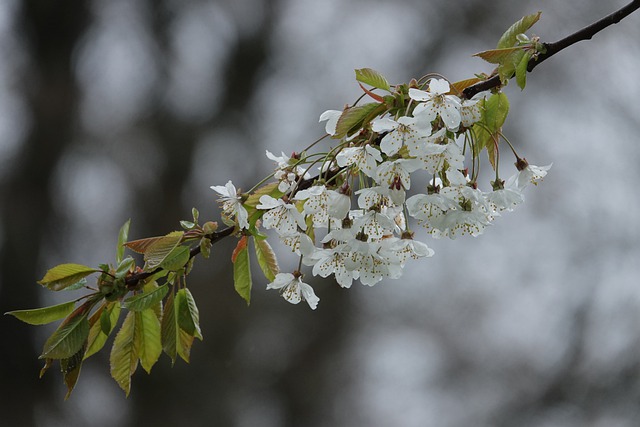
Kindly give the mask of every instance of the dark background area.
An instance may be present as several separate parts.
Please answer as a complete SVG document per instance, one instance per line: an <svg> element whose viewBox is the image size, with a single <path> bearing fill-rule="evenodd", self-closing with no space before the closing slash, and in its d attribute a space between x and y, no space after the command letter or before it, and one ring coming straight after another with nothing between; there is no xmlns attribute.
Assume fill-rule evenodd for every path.
<svg viewBox="0 0 640 427"><path fill-rule="evenodd" d="M638 426L640 422L640 292L637 287L640 255L638 172L640 20L635 14L589 41L577 44L534 70L524 93L510 84L511 113L505 132L531 164L555 163L544 183L527 191L527 202L478 238L428 242L437 255L408 267L403 279L344 291L331 281L312 281L321 301L317 311L285 303L256 272L251 308L234 293L229 260L234 241L217 243L211 260L198 262L188 284L200 307L204 342L195 342L190 365L162 357L150 376L138 370L128 400L109 377L108 349L88 360L72 398L64 403L65 388L55 368L39 381L41 346L55 326L31 327L9 316L0 317L0 424L8 426L206 425L237 426ZM272 170L264 150L289 153L314 141L324 129L316 120L325 109L339 109L359 96L352 69L371 66L396 83L436 71L455 81L492 69L471 54L493 47L504 30L522 16L542 9L542 20L531 31L552 42L622 6L624 2L413 1L230 1L77 0L60 2L4 0L0 5L0 312L49 305L68 299L69 294L53 295L36 284L47 269L64 261L92 265L113 260L118 228L131 217L131 239L168 233L197 206L203 219L220 220L211 186L232 182L246 190ZM283 269L296 263L280 252Z"/></svg>

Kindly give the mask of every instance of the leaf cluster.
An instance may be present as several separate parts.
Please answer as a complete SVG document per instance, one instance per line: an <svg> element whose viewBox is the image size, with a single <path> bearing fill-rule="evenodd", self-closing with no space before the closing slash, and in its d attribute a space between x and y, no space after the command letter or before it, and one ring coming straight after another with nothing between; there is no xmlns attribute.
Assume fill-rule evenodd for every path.
<svg viewBox="0 0 640 427"><path fill-rule="evenodd" d="M544 44L540 43L537 37L530 38L524 33L538 21L541 15L541 11L524 17L515 23L503 34L498 43L496 49L480 52L475 55L490 63L498 65L496 71L500 78L502 85L506 85L508 81L515 75L518 86L523 90L526 84L526 75L529 61L536 58L539 53L544 53L545 49Z"/></svg>
<svg viewBox="0 0 640 427"><path fill-rule="evenodd" d="M101 265L98 269L78 264L61 264L49 270L38 283L52 291L65 291L83 288L93 292L78 299L47 307L27 310L17 310L6 313L32 325L42 325L63 319L60 325L46 341L40 356L46 362L40 373L41 377L57 359L67 388L67 399L75 387L84 361L103 348L109 337L117 329L110 354L110 374L128 396L131 388L131 379L139 364L149 374L163 351L175 363L178 357L188 362L194 339L203 339L199 324L199 313L194 297L186 286L186 278L191 266L191 252L196 248L204 254L211 246L211 237L218 227L210 222L201 227L198 223L198 211L193 209L193 221L180 221L184 230L172 232L164 236L138 240L128 242L129 220L119 231L115 265ZM144 255L144 268L137 267L133 257L124 255L126 248ZM87 277L96 273L97 289L87 285ZM119 328L118 323L125 309L126 314Z"/></svg>

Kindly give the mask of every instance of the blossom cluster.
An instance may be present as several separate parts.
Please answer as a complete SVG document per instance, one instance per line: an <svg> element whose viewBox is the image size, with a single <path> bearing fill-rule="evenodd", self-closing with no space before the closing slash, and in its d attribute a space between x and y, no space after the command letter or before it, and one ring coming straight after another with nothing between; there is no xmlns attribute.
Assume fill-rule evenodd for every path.
<svg viewBox="0 0 640 427"><path fill-rule="evenodd" d="M517 172L507 180L501 180L497 175L490 192L478 188L478 131L488 127L482 123L486 100L491 94L483 92L468 100L454 95L448 80L433 78L424 86L405 86L405 102L388 108L371 119L364 120L356 130L339 131L340 122L348 111L328 110L319 119L326 122L327 133L339 141L336 147L314 160L304 153L278 157L267 151L267 157L277 163L273 178L278 181L277 190L260 196L256 208L261 217L250 223L246 204L247 196L238 193L232 183L212 187L220 196L224 216L234 222L245 234L261 228L274 230L285 246L300 257L300 268L292 273L279 273L267 288L280 290L283 297L291 303L306 301L314 310L319 300L311 286L303 282L302 265L310 267L312 275L325 278L333 275L340 286L349 288L355 279L369 287L386 278L399 278L406 263L411 259L431 257L435 252L425 244L415 239L409 221L416 220L434 238L455 238L465 234L475 236L482 234L495 218L524 202L523 189L530 183L536 183L545 176L550 166L535 167L516 155ZM428 184L423 191L408 195L416 173L423 173ZM308 171L320 162L318 177L312 178Z"/></svg>

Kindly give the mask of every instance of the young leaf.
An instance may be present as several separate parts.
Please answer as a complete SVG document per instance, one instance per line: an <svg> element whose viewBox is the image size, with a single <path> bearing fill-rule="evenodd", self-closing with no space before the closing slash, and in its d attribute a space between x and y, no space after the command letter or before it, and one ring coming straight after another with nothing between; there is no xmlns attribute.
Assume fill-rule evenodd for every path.
<svg viewBox="0 0 640 427"><path fill-rule="evenodd" d="M516 76L516 81L521 90L525 89L526 83L526 79L528 63L531 58L531 53L526 52L522 57L516 68L515 72Z"/></svg>
<svg viewBox="0 0 640 427"><path fill-rule="evenodd" d="M237 247L234 251L232 257L234 276L234 287L237 292L247 303L248 306L250 302L252 283L248 251L247 248L247 236L243 236L238 243Z"/></svg>
<svg viewBox="0 0 640 427"><path fill-rule="evenodd" d="M199 325L199 312L195 303L193 296L187 288L183 288L178 291L175 299L177 318L177 322L180 328L181 329L190 335L202 340L202 337Z"/></svg>
<svg viewBox="0 0 640 427"><path fill-rule="evenodd" d="M146 263L145 268L148 271L153 270L158 267L167 257L180 243L184 233L180 231L174 231L154 242L147 247L144 253L144 259Z"/></svg>
<svg viewBox="0 0 640 427"><path fill-rule="evenodd" d="M202 237L199 244L200 248L201 254L203 258L208 259L210 257L212 244L210 239L206 237Z"/></svg>
<svg viewBox="0 0 640 427"><path fill-rule="evenodd" d="M181 220L180 223L181 227L187 230L189 230L193 229L196 225L195 223L191 222L192 221Z"/></svg>
<svg viewBox="0 0 640 427"><path fill-rule="evenodd" d="M87 349L84 355L85 360L102 349L108 337L114 329L118 321L120 315L121 309L119 302L110 302L102 305L89 319L90 330L87 342ZM109 330L105 332L106 321L103 321L103 317L108 315L109 319Z"/></svg>
<svg viewBox="0 0 640 427"><path fill-rule="evenodd" d="M189 247L185 246L178 246L173 249L163 260L159 265L159 267L165 270L170 271L177 271L181 269L186 265L190 258L190 251Z"/></svg>
<svg viewBox="0 0 640 427"><path fill-rule="evenodd" d="M541 15L541 11L536 12L538 13L525 16L521 19L512 25L501 37L498 43L497 48L499 49L504 48L508 48L514 46L517 42L517 38L518 34L524 33L538 21Z"/></svg>
<svg viewBox="0 0 640 427"><path fill-rule="evenodd" d="M143 254L155 243L163 239L166 236L156 236L158 237L153 237L135 240L124 243L124 246L137 253Z"/></svg>
<svg viewBox="0 0 640 427"><path fill-rule="evenodd" d="M150 373L153 366L157 361L162 351L161 338L161 327L159 319L153 309L147 309L135 313L136 317L135 328L136 326L136 339L138 340L139 356L140 363L146 372Z"/></svg>
<svg viewBox="0 0 640 427"><path fill-rule="evenodd" d="M472 85L477 83L481 81L480 79L476 77L455 82L451 84L451 94L459 96L462 94L463 90Z"/></svg>
<svg viewBox="0 0 640 427"><path fill-rule="evenodd" d="M123 258L125 246L123 245L127 242L130 224L130 219L123 224L119 231L117 248L116 253L116 263L120 263Z"/></svg>
<svg viewBox="0 0 640 427"><path fill-rule="evenodd" d="M273 283L275 277L279 272L279 268L275 253L265 238L254 238L254 246L257 259L260 267L266 279Z"/></svg>
<svg viewBox="0 0 640 427"><path fill-rule="evenodd" d="M166 300L161 321L161 342L163 350L171 359L173 364L175 363L177 352L177 346L178 332L176 312L174 302L174 294L172 291Z"/></svg>
<svg viewBox="0 0 640 427"><path fill-rule="evenodd" d="M61 264L47 271L44 277L38 283L54 291L59 291L77 283L78 281L91 274L98 271L90 267L78 264L68 263L70 264Z"/></svg>
<svg viewBox="0 0 640 427"><path fill-rule="evenodd" d="M369 103L361 106L356 106L346 109L339 118L336 127L336 134L332 137L339 139L350 134L360 128L368 117L375 114L376 115L383 112L387 108L384 104L374 103Z"/></svg>
<svg viewBox="0 0 640 427"><path fill-rule="evenodd" d="M139 350L138 345L139 341L136 337L136 312L129 312L126 317L121 328L116 335L110 355L110 371L113 378L123 390L128 397L131 385L131 377L137 368L139 355Z"/></svg>
<svg viewBox="0 0 640 427"><path fill-rule="evenodd" d="M168 285L165 284L161 286L154 288L148 291L133 296L123 301L123 307L133 311L143 311L150 308L162 300L166 295L168 291Z"/></svg>
<svg viewBox="0 0 640 427"><path fill-rule="evenodd" d="M43 325L63 318L69 315L73 310L75 305L75 301L69 301L69 302L47 307L36 309L16 310L5 313L5 315L11 315L26 323L33 325Z"/></svg>
<svg viewBox="0 0 640 427"><path fill-rule="evenodd" d="M483 51L475 54L472 56L476 56L486 61L493 64L500 64L505 62L513 53L517 51L522 50L522 47L508 47L510 48L495 49Z"/></svg>
<svg viewBox="0 0 640 427"><path fill-rule="evenodd" d="M129 256L119 262L116 268L115 277L117 278L121 278L125 277L128 272L135 266L135 260L130 256Z"/></svg>
<svg viewBox="0 0 640 427"><path fill-rule="evenodd" d="M372 86L372 87L382 89L386 91L390 91L390 86L385 77L376 71L372 69L368 68L364 68L360 69L356 69L355 72L356 76L356 80L365 84Z"/></svg>
<svg viewBox="0 0 640 427"><path fill-rule="evenodd" d="M78 308L66 318L63 322L49 338L45 343L42 354L39 358L63 359L71 357L78 352L88 337L89 331L89 324L87 319L88 313L91 307L87 302Z"/></svg>

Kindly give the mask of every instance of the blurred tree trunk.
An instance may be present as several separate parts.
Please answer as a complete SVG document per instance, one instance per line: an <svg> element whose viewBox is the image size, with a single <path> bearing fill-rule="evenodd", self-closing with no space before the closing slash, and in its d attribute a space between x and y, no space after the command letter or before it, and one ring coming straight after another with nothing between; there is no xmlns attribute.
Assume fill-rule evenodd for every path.
<svg viewBox="0 0 640 427"><path fill-rule="evenodd" d="M86 26L88 17L85 2L80 0L60 2L32 1L21 3L21 25L17 28L23 28L30 59L28 72L22 81L31 112L31 128L16 161L19 167L13 168L2 189L8 202L2 205L2 228L5 234L0 253L0 312L23 308L33 308L39 305L37 280L42 273L38 264L40 243L47 237L47 226L51 224L52 205L49 189L52 174L66 146L72 138L75 113L77 108L78 94L71 66L71 57L74 46ZM52 390L45 381L38 381L38 371L41 365L36 356L40 349L34 338L36 329L7 316L0 324L3 350L0 354L0 403L6 409L2 411L2 424L9 426L34 426L34 408L41 407L45 399L50 400Z"/></svg>

